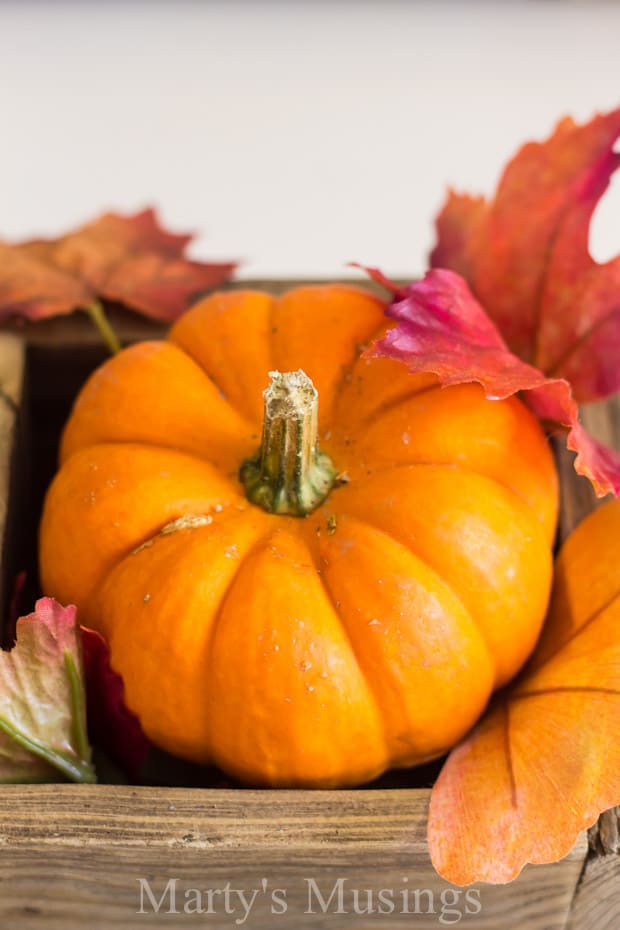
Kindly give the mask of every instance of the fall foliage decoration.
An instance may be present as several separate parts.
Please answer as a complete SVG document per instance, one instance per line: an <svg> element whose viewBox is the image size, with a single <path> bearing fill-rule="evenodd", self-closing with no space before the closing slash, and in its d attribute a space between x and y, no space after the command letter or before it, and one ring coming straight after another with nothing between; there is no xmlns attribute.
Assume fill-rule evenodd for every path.
<svg viewBox="0 0 620 930"><path fill-rule="evenodd" d="M368 354L399 358L414 371L433 371L445 385L475 381L483 385L488 397L504 397L527 390L526 401L543 423L567 434L567 447L576 452L575 469L590 479L598 495L620 494L620 454L589 437L579 420L578 403L605 398L620 390L620 256L602 265L595 263L588 251L589 224L595 207L620 159L613 147L620 134L620 108L579 127L570 119L563 119L547 142L526 144L507 166L492 202L451 192L437 219L438 241L431 254L432 269L423 280L401 288L376 269L365 269L394 295L388 314L399 322Z"/></svg>
<svg viewBox="0 0 620 930"><path fill-rule="evenodd" d="M16 645L8 652L0 652L0 691L2 698L0 709L0 782L21 781L53 781L66 778L76 781L91 782L95 780L86 730L85 695L79 631L76 623L74 607L64 608L50 598L42 598L37 603L33 613L18 620L16 626Z"/></svg>
<svg viewBox="0 0 620 930"><path fill-rule="evenodd" d="M231 277L235 268L235 263L208 263L193 261L184 256L192 235L169 233L160 227L154 209L146 209L134 215L105 214L75 231L55 239L32 240L16 244L0 243L0 321L14 316L34 320L71 312L79 308L90 313L113 351L119 350L118 341L107 323L101 300L116 302L156 320L169 321L179 316L192 300Z"/></svg>
<svg viewBox="0 0 620 930"><path fill-rule="evenodd" d="M77 399L62 440L61 467L48 492L40 532L40 564L44 590L78 606L82 620L109 641L112 664L124 679L128 704L155 745L189 759L213 764L245 781L264 784L317 786L357 784L393 766L409 766L442 754L474 725L493 690L513 677L532 650L544 619L551 579L551 550L557 510L557 476L548 443L536 419L516 397L491 403L474 383L442 390L435 375L412 375L397 360L360 358L360 348L385 330L384 302L355 287L334 285L298 288L277 299L253 290L218 293L198 303L174 325L165 341L137 343L112 358L92 375Z"/></svg>
<svg viewBox="0 0 620 930"><path fill-rule="evenodd" d="M620 160L614 145L620 136L620 107L579 127L570 117L562 120L547 141L527 143L507 165L492 201L451 192L437 219L437 242L431 254L432 267L457 272L469 285L471 295L456 277L430 278L426 292L420 284L399 293L394 313L400 321L400 331L393 331L380 350L391 354L395 351L416 356L415 368L426 363L415 347L415 337L403 351L411 327L433 329L436 322L446 331L453 318L452 340L461 340L461 325L475 316L485 332L482 344L476 345L475 358L469 357L467 339L460 344L460 379L478 380L481 346L489 347L501 336L500 356L509 379L519 372L513 388L528 391L527 402L542 420L567 433L567 446L577 453L576 470L590 478L598 494L620 493L620 454L603 447L588 435L579 422L577 404L611 396L620 389L620 255L605 264L595 263L588 251L589 224L595 208ZM499 387L500 397L512 388L501 370L496 370L492 390ZM443 292L439 304L429 302L429 293L440 279ZM498 356L490 351L486 358L495 366ZM529 367L518 366L515 355ZM485 310L492 322L482 321Z"/></svg>
<svg viewBox="0 0 620 930"><path fill-rule="evenodd" d="M514 878L525 864L553 862L568 853L580 831L593 824L600 813L620 802L620 743L617 736L620 715L620 567L617 544L620 539L620 500L610 501L586 518L566 541L556 561L554 587L549 614L539 643L523 674L495 700L489 712L468 737L451 752L432 791L428 830L432 861L439 872L452 883L465 884L475 881L506 882Z"/></svg>
<svg viewBox="0 0 620 930"><path fill-rule="evenodd" d="M401 359L413 373L433 372L445 386L478 382L489 399L502 399L524 391L527 403L548 427L568 429L567 446L578 453L574 464L577 472L589 477L598 495L620 492L620 454L604 446L588 434L579 421L577 404L572 396L570 385L564 379L549 379L540 371L510 352L494 324L473 296L466 282L456 273L441 269L433 269L421 280L401 289L393 285L394 300L386 312L399 322L368 349L367 356Z"/></svg>
<svg viewBox="0 0 620 930"><path fill-rule="evenodd" d="M620 160L620 153L613 148L620 135L620 108L578 127L571 118L562 119L547 141L526 143L506 167L492 202L451 193L437 219L437 243L431 255L431 266L456 270L467 280L475 296L497 326L511 351L553 379L565 379L571 384L576 401L585 403L620 391L618 347L620 340L620 256L604 264L595 263L588 251L589 224L595 208Z"/></svg>
<svg viewBox="0 0 620 930"><path fill-rule="evenodd" d="M89 738L136 781L146 758L148 745L137 718L125 707L123 679L110 667L109 647L98 633L78 626L75 606L64 607L51 598L40 598L33 613L17 619L9 633L14 642L9 650L0 654L0 782L47 782L65 779L81 782L93 782L95 778L89 743ZM23 585L23 572L15 583L17 596Z"/></svg>

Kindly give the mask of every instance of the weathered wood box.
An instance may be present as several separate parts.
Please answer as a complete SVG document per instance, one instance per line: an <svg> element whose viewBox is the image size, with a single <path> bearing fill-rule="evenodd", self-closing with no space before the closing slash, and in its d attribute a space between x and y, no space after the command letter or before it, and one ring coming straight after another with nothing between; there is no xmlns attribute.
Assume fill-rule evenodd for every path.
<svg viewBox="0 0 620 930"><path fill-rule="evenodd" d="M154 785L139 787L120 785L0 786L0 930L206 926L214 928L330 928L418 928L422 930L459 923L475 930L616 930L620 925L620 848L617 814L609 812L561 863L529 868L510 886L455 889L439 878L430 864L425 836L432 771L386 778L363 790L306 792L186 787L200 782L182 770L166 767L153 777ZM0 521L2 528L2 603L5 615L16 571L29 569L33 596L36 583L36 528L43 492L54 470L57 441L74 395L89 372L106 356L87 318L71 317L0 335ZM595 503L588 485L575 477L567 456L557 451L563 484L561 532L563 536ZM620 448L620 405L609 403L586 412L587 423L599 437ZM119 313L113 319L125 342L161 333L161 328Z"/></svg>

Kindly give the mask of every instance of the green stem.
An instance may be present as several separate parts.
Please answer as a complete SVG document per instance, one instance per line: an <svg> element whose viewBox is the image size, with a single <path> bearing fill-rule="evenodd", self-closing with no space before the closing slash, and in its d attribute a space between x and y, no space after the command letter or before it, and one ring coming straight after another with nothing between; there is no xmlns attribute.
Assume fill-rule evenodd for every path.
<svg viewBox="0 0 620 930"><path fill-rule="evenodd" d="M72 781L84 783L96 783L96 776L93 768L89 761L75 757L70 757L61 751L57 751L28 736L0 717L0 730L21 746L27 750L56 768Z"/></svg>
<svg viewBox="0 0 620 930"><path fill-rule="evenodd" d="M65 667L70 689L73 726L73 733L76 750L79 757L90 764L91 758L91 751L87 733L86 712L86 695L82 677L71 653L66 650L65 655Z"/></svg>
<svg viewBox="0 0 620 930"><path fill-rule="evenodd" d="M109 349L111 354L115 354L121 351L122 346L107 317L100 301L96 299L89 305L83 309L91 318Z"/></svg>
<svg viewBox="0 0 620 930"><path fill-rule="evenodd" d="M337 471L328 455L318 449L317 437L318 395L311 381L303 371L285 373L270 372L271 382L264 394L264 419L261 445L256 454L244 462L240 471L240 479L245 486L247 499L271 513L306 516L324 501L336 480Z"/></svg>

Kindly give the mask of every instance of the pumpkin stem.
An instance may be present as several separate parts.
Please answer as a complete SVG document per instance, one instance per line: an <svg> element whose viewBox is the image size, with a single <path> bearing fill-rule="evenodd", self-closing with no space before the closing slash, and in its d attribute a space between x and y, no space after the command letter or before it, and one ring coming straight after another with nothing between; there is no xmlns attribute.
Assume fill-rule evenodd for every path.
<svg viewBox="0 0 620 930"><path fill-rule="evenodd" d="M328 455L318 449L317 432L318 406L318 393L309 377L301 369L296 372L270 372L271 382L264 392L264 419L261 445L257 453L242 464L240 471L240 479L244 485L248 499L270 513L304 516L314 510L327 496L337 477L337 471Z"/></svg>

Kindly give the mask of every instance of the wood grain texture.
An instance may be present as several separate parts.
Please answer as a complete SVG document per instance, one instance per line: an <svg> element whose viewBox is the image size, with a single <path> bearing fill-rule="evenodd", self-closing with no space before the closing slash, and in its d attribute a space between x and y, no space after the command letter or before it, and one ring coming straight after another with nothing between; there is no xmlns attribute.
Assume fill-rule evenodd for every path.
<svg viewBox="0 0 620 930"><path fill-rule="evenodd" d="M11 452L14 442L14 434L17 412L21 399L24 357L22 342L16 337L6 334L0 334L0 447L7 453L0 457L0 526L5 526L10 487Z"/></svg>
<svg viewBox="0 0 620 930"><path fill-rule="evenodd" d="M478 902L439 879L429 864L425 835L429 791L336 791L316 792L130 788L115 786L5 786L0 792L0 926L17 930L97 928L210 926L220 928L240 926L244 908L234 894L229 901L235 913L226 914L224 894L214 896L213 915L184 913L184 904L197 900L191 889L202 890L205 908L207 889L242 889L249 899L255 889L259 892L243 926L258 930L369 928L437 928L457 919L472 930L562 930L586 849L584 838L561 863L528 869L508 887L479 886L480 914L466 914ZM379 890L393 892L394 913L356 914L355 905L363 909L370 893L375 909L380 905ZM273 914L271 893L277 889L286 890L286 913ZM170 878L176 879L176 913L166 913L173 901L164 891ZM161 909L157 911L144 890L141 908L140 879L147 880L156 905L164 893ZM338 881L342 880L342 908L338 900Z"/></svg>
<svg viewBox="0 0 620 930"><path fill-rule="evenodd" d="M560 512L559 531L560 539L564 540L581 520L589 513L604 502L604 498L597 498L590 482L582 476L578 476L574 470L575 455L566 449L564 437L554 437L553 442L560 479ZM620 395L612 399L582 407L581 418L585 426L598 440L615 449L620 451Z"/></svg>
<svg viewBox="0 0 620 930"><path fill-rule="evenodd" d="M571 906L567 930L617 930L620 925L620 858L616 856L593 857L588 859L583 875L579 883L575 897Z"/></svg>
<svg viewBox="0 0 620 930"><path fill-rule="evenodd" d="M8 507L9 500L18 506L18 472L23 469L22 448L20 429L23 425L23 419L20 415L24 377L25 350L23 341L14 335L0 332L0 556L3 568L0 574L0 610L5 611L12 593L11 584L19 558L19 547L15 547L17 513L19 506Z"/></svg>

